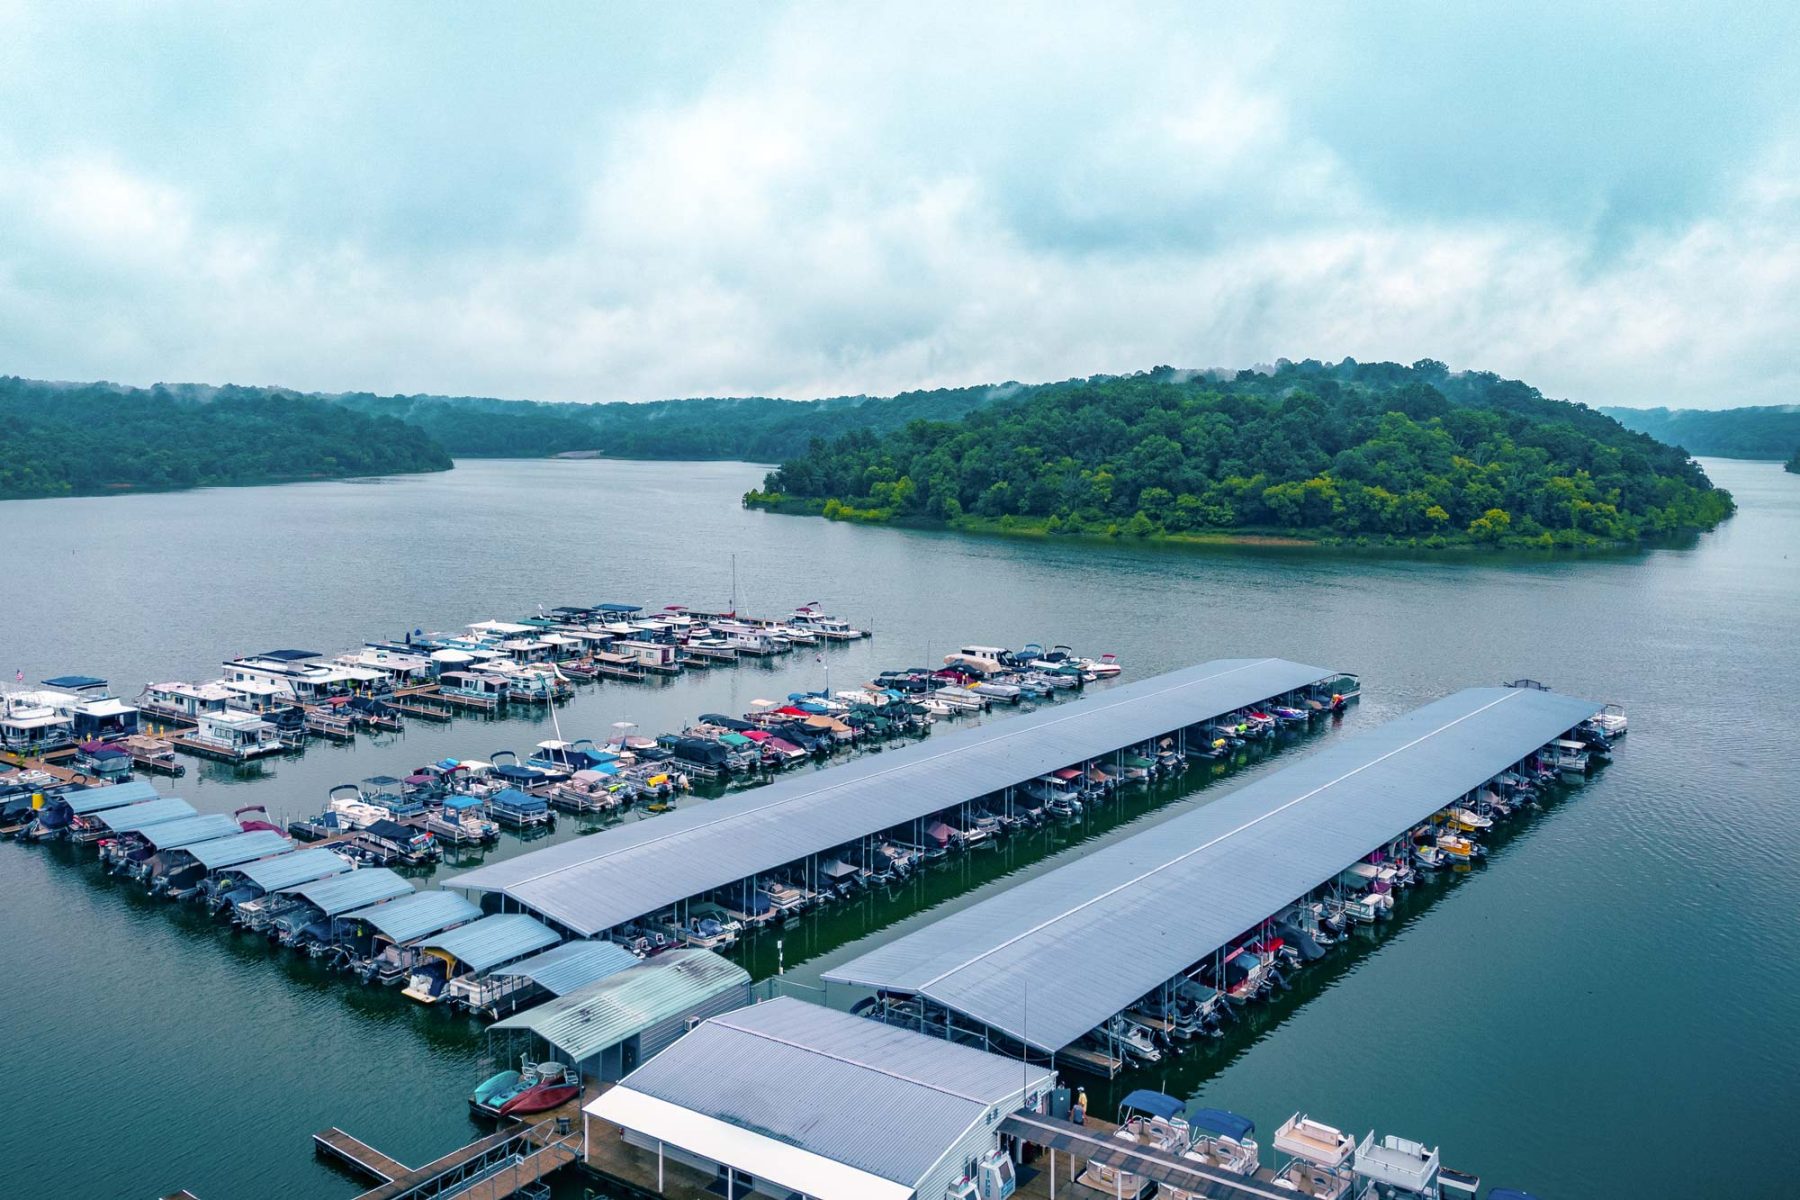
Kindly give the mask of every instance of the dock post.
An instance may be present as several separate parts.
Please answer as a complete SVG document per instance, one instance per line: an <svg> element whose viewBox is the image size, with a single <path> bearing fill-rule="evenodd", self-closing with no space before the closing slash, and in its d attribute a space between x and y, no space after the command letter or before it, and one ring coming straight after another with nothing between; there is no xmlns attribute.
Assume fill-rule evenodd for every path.
<svg viewBox="0 0 1800 1200"><path fill-rule="evenodd" d="M658 1142L658 1195L664 1194L664 1144L660 1139Z"/></svg>
<svg viewBox="0 0 1800 1200"><path fill-rule="evenodd" d="M1056 1190L1056 1152L1053 1146L1049 1151L1049 1192L1050 1200L1055 1200Z"/></svg>

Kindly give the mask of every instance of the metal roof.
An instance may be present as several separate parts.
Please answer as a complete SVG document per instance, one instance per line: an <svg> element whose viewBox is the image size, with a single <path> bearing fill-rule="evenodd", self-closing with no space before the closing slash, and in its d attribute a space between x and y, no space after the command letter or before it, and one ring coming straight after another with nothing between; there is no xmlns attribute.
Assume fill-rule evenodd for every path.
<svg viewBox="0 0 1800 1200"><path fill-rule="evenodd" d="M1365 733L1329 745L1300 762L937 921L824 973L828 981L922 995L974 1020L1048 1051L1060 1049L1319 885L1596 712L1600 704L1544 691L1480 688L1462 691Z"/></svg>
<svg viewBox="0 0 1800 1200"><path fill-rule="evenodd" d="M344 913L336 920L366 923L395 943L403 945L479 918L481 914L479 907L460 895L439 890L428 890Z"/></svg>
<svg viewBox="0 0 1800 1200"><path fill-rule="evenodd" d="M374 867L355 870L348 873L274 889L284 893L297 895L319 909L324 917L331 917L413 892L413 885L388 868Z"/></svg>
<svg viewBox="0 0 1800 1200"><path fill-rule="evenodd" d="M223 839L243 831L231 817L220 814L205 814L157 823L138 831L141 838L159 851L185 847L208 841Z"/></svg>
<svg viewBox="0 0 1800 1200"><path fill-rule="evenodd" d="M57 799L76 815L90 814L159 798L158 794L152 785L145 781L135 780L112 785L62 793Z"/></svg>
<svg viewBox="0 0 1800 1200"><path fill-rule="evenodd" d="M494 970L493 974L527 977L552 995L561 996L639 964L638 957L619 943L607 941L572 941Z"/></svg>
<svg viewBox="0 0 1800 1200"><path fill-rule="evenodd" d="M306 848L270 860L253 862L230 868L249 882L268 892L349 872L352 865L340 856L324 848Z"/></svg>
<svg viewBox="0 0 1800 1200"><path fill-rule="evenodd" d="M183 819L196 815L196 810L187 801L172 797L164 797L96 814L109 830L120 833L143 830L160 823Z"/></svg>
<svg viewBox="0 0 1800 1200"><path fill-rule="evenodd" d="M185 848L196 861L209 870L215 870L288 853L293 850L293 843L281 834L271 830L253 830L206 841Z"/></svg>
<svg viewBox="0 0 1800 1200"><path fill-rule="evenodd" d="M781 998L709 1019L626 1077L619 1085L909 1187L917 1187L953 1146L998 1105L1008 1105L1023 1091L1048 1085L1049 1069L794 999ZM809 1103L793 1092L800 1080L805 1095L821 1102Z"/></svg>
<svg viewBox="0 0 1800 1200"><path fill-rule="evenodd" d="M1338 673L1277 658L1212 661L978 728L934 735L929 740L819 772L796 775L766 786L508 859L450 879L444 886L497 892L588 937L682 900L1005 788L1051 771L1332 678Z"/></svg>
<svg viewBox="0 0 1800 1200"><path fill-rule="evenodd" d="M472 972L480 973L556 943L560 936L529 915L512 913L489 916L420 943L423 948L440 952L469 968Z"/></svg>
<svg viewBox="0 0 1800 1200"><path fill-rule="evenodd" d="M41 681L45 686L54 688L83 689L106 685L108 680L97 677L77 674L53 677Z"/></svg>
<svg viewBox="0 0 1800 1200"><path fill-rule="evenodd" d="M526 1030L536 1034L578 1063L667 1019L687 1013L724 992L750 985L748 972L709 950L677 947L554 999L496 1022L491 1029Z"/></svg>

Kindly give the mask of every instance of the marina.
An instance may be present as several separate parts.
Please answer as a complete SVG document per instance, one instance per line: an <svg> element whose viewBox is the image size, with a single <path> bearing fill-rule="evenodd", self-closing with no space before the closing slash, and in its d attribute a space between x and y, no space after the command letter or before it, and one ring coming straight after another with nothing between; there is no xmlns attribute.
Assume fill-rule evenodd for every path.
<svg viewBox="0 0 1800 1200"><path fill-rule="evenodd" d="M1614 755L1614 763L1595 770L1580 803L1553 802L1511 817L1468 810L1493 822L1487 831L1456 831L1489 851L1486 863L1467 874L1453 865L1435 869L1436 882L1396 888L1395 915L1350 927L1349 950L1329 948L1327 958L1288 974L1294 988L1248 1005L1198 1052L1187 1045L1156 1067L1123 1066L1119 1083L1159 1085L1167 1071L1171 1093L1268 1116L1271 1130L1295 1106L1333 1124L1367 1120L1385 1135L1387 1130L1432 1142L1441 1137L1451 1162L1480 1165L1483 1175L1537 1182L1536 1194L1628 1194L1593 1185L1575 1160L1539 1144L1518 1148L1440 1104L1421 1112L1409 1101L1413 1088L1371 1087L1367 1073L1319 1071L1316 1064L1375 1055L1407 1075L1445 1083L1450 1069L1425 1042L1441 1040L1444 1013L1459 1013L1470 1049L1493 1037L1521 1047L1523 1061L1535 1063L1534 1045L1516 1030L1535 1002L1519 1000L1555 980L1555 990L1605 988L1598 975L1617 973L1659 978L1681 967L1674 960L1636 955L1643 938L1584 940L1587 950L1574 958L1546 947L1533 931L1545 928L1587 928L1598 918L1614 929L1645 930L1640 914L1662 912L1654 926L1677 935L1661 895L1622 886L1623 851L1641 863L1644 846L1663 832L1659 777L1682 779L1685 767L1675 749L1704 758L1682 724L1680 700L1708 694L1703 683L1681 672L1668 682L1626 661L1616 680L1581 638L1545 640L1535 626L1528 633L1509 614L1497 582L1478 575L1475 595L1489 595L1492 632L1482 660L1446 649L1443 659L1407 656L1392 640L1399 626L1384 626L1379 614L1396 605L1425 615L1437 611L1420 599L1427 583L1397 568L1379 568L1374 574L1385 593L1379 606L1347 574L1329 593L1300 588L1274 612L1255 615L1233 608L1231 600L1198 575L1185 582L1219 614L1220 628L1229 632L1265 626L1275 634L1238 644L1294 646L1303 661L1331 661L1343 652L1349 665L1380 664L1378 688L1371 688L1339 733L1328 733L1299 753L1312 753L1469 681L1537 669L1558 686L1567 685L1579 695L1621 695L1631 700L1633 739L1651 739ZM304 1149L307 1130L336 1125L362 1135L408 1164L422 1163L471 1138L445 1110L459 1111L471 1086L505 1064L488 1064L481 1034L471 1046L460 1032L460 1019L447 1025L435 1011L423 1026L426 1009L399 998L397 990L376 989L350 1006L341 998L343 985L322 960L304 956L271 970L264 949L238 945L239 933L200 937L187 907L144 906L138 885L102 879L92 866L93 850L84 852L86 883L58 863L73 862L74 845L57 845L29 854L10 845L0 847L25 895L59 898L31 900L19 937L44 937L34 931L72 899L82 904L81 937L69 938L65 921L57 943L69 948L61 972L81 980L80 945L112 945L115 966L128 953L111 928L126 920L138 975L164 994L204 996L204 1003L240 1014L237 1020L267 1046L288 1046L284 1028L272 1028L263 1011L296 1030L312 1030L305 1043L334 1084L312 1089L299 1127L268 1157L273 1195L350 1195L360 1186L311 1163ZM981 898L1035 876L1033 867L995 872L983 867L1014 860L1003 836L1001 854L949 855L928 871L940 882L905 885L898 902L872 896L811 909L779 931L749 929L727 953L741 958L758 978L776 971L775 939L785 935L788 976L803 988L833 966L853 960L886 938L904 936L919 924L904 915L918 905L922 921L944 919L935 909L956 893L958 877ZM543 706L534 706L546 725L540 733L521 723L499 737L474 730L473 744L457 745L471 725L459 720L421 743L421 729L408 730L406 748L371 756L369 739L358 739L355 766L343 765L329 747L307 759L303 773L297 760L282 759L262 768L272 781L249 781L250 794L275 801L286 820L295 805L317 811L329 786L341 779L385 773L403 777L414 764L443 756L485 755L491 746L512 743L521 750L552 734ZM623 691L596 710L589 706L597 692L586 688L560 717L566 729L603 730L622 716L677 730L697 712L745 710L751 696L781 695L798 687L817 688L817 680L763 688L741 670L713 675L713 680L743 679L736 703L690 691L683 699L671 692L644 706ZM1172 637L1126 590L1108 589L1121 619L1143 622L1154 635L1118 636L1073 622L1065 623L1070 639L1109 643L1128 663L1154 671ZM882 626L890 664L908 654L935 663L971 629L935 627L930 634L937 651L918 654L918 636L904 649L905 613L858 599ZM206 812L240 807L242 793L213 789L234 778L226 764L189 765L188 782L159 783ZM421 1093L445 1098L451 1102L397 1106L362 1065L377 1046L381 1062L413 1062L421 1073ZM231 1164L220 1161L196 1171L134 1172L133 1178L187 1185L206 1200L244 1193L243 1185L231 1185ZM1126 832L1157 827L1187 804L1208 804L1221 793L1216 787L1195 791L1193 799L1164 813L1136 804ZM1504 1081L1485 1071L1468 1072L1466 1054L1455 1084L1459 1095L1489 1097L1504 1093ZM1576 585L1606 577L1615 569L1593 564L1570 572L1568 603L1596 601L1594 588ZM37 975L24 963L24 975L35 988L66 1007L75 1003L65 985ZM1761 752L1748 736L1714 726L1708 733L1754 761ZM354 1040L325 1035L314 1017L293 1011L286 998L296 992L337 1031L354 1032ZM1558 1051L1598 1078L1607 1078L1605 1068L1579 1046L1560 1045ZM1407 635L1425 642L1450 635L1431 617L1413 618ZM1255 781L1281 769L1286 760L1279 755L1239 767ZM1088 1085L1107 1119L1112 1117L1117 1095L1090 1077ZM1039 1173L1019 1185L1028 1195L1046 1194L1042 1158L1024 1164ZM1476 997L1472 1011L1445 1000L1448 975L1455 975L1458 996ZM444 1060L428 1063L407 1048L428 1037ZM1054 866L1106 843L1104 837L1084 851L1061 839ZM981 592L979 603L1005 618L1010 598ZM1068 1161L1058 1152L1058 1193L1072 1195ZM1686 1025L1703 1046L1713 1034L1703 1014ZM1330 570L1293 567L1278 572L1283 579L1330 575ZM111 1170L102 1158L73 1168L77 1178ZM1627 608L1638 621L1653 596L1633 593ZM133 1062L131 1047L108 1044L109 1060ZM51 656L47 677L58 663L83 661L64 647ZM205 1106L201 1107L218 1126L230 1129L234 1116ZM1378 1047L1377 1029L1403 1039L1388 1052ZM1481 946L1478 954L1452 949L1453 967L1445 960L1446 943ZM1733 812L1737 799L1724 793L1711 802L1721 812ZM1265 1169L1281 1169L1281 1159L1270 1157L1267 1129L1263 1131ZM1320 598L1328 594L1341 616L1321 618ZM852 679L874 681L878 663L856 668ZM1634 897L1630 917L1605 897ZM1503 917L1506 937L1493 938L1481 932ZM1157 1016L1134 1004L1140 1023L1153 1030ZM502 833L501 852L510 855L516 850L515 833ZM1048 585L1043 577L1030 579L1034 605ZM1571 610L1562 617L1568 630L1585 628ZM258 1093L257 1080L245 1079L238 1090L246 1096ZM562 1194L580 1195L582 1184L555 1184ZM1592 909L1567 902L1584 888ZM227 1003L224 995L259 996L254 1003ZM144 678L148 672L126 667L113 675ZM1553 790L1578 781L1560 770ZM627 1152L654 1165L655 1154L628 1148ZM570 825L541 846L574 836ZM1035 982L1030 1000L1034 1026L1039 1004ZM1592 886L1601 880L1622 890L1600 893ZM1752 979L1749 994L1761 996L1767 988ZM148 1162L158 1157L154 1147L137 1152ZM1724 880L1725 894L1738 894L1740 886ZM1296 1071L1306 1072L1309 1085L1296 1086ZM1678 559L1669 559L1657 572L1674 571ZM1090 1130L1111 1124L1090 1115ZM1732 675L1736 687L1748 687L1742 672ZM1026 592L1025 576L1015 575L1020 596ZM1532 646L1556 655L1555 667ZM1099 587L1096 578L1085 575L1090 593ZM1085 1172L1089 1158L1082 1156L1075 1174ZM1359 1145L1368 1130L1353 1125ZM39 1162L27 1146L23 1163ZM942 723L925 744L945 735ZM223 1030L222 1043L234 1040L233 1030ZM711 1173L699 1182L702 1188L717 1180ZM703 681L697 677L681 684L692 689ZM192 948L174 946L175 939L195 943ZM1085 1072L1072 1065L1067 1069L1079 1079ZM1169 784L1151 783L1158 796ZM980 572L964 563L965 577ZM1052 558L1063 571L1075 567ZM699 811L702 801L682 801ZM120 1189L97 1185L107 1195ZM1432 879L1430 867L1417 873Z"/></svg>

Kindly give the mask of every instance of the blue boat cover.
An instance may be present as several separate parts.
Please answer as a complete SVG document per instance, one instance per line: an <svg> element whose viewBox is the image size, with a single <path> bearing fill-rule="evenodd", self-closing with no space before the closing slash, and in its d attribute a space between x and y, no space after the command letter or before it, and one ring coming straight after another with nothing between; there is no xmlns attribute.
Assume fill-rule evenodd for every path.
<svg viewBox="0 0 1800 1200"><path fill-rule="evenodd" d="M1167 1120L1181 1114L1186 1109L1186 1102L1164 1093L1149 1089L1137 1089L1126 1095L1121 1102L1121 1109L1129 1109L1154 1117L1159 1117Z"/></svg>
<svg viewBox="0 0 1800 1200"><path fill-rule="evenodd" d="M442 806L447 810L458 811L476 808L480 807L481 803L480 799L474 796L466 795L452 795L444 798Z"/></svg>
<svg viewBox="0 0 1800 1200"><path fill-rule="evenodd" d="M517 780L538 780L543 778L542 773L529 767L505 764L493 767L493 773L501 778Z"/></svg>
<svg viewBox="0 0 1800 1200"><path fill-rule="evenodd" d="M491 798L492 806L501 807L517 812L539 811L547 808L547 801L542 798L529 795L515 788L509 787L501 790Z"/></svg>
<svg viewBox="0 0 1800 1200"><path fill-rule="evenodd" d="M107 680L91 676L77 675L66 675L42 680L43 685L56 688L81 689L107 685Z"/></svg>
<svg viewBox="0 0 1800 1200"><path fill-rule="evenodd" d="M1193 1109L1188 1118L1191 1125L1225 1137L1240 1141L1254 1133L1255 1123L1250 1119L1226 1110L1205 1107Z"/></svg>

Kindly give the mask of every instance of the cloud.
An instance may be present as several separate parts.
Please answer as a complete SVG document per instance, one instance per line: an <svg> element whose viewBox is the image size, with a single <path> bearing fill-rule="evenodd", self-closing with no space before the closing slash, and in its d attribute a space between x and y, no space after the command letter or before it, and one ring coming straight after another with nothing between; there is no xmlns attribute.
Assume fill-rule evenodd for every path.
<svg viewBox="0 0 1800 1200"><path fill-rule="evenodd" d="M93 126L61 138L0 126L0 369L62 378L177 379L602 400L705 394L817 395L1308 356L1440 360L1500 372L1589 403L1716 405L1793 400L1794 313L1800 312L1800 174L1792 129L1758 128L1729 166L1634 221L1596 220L1594 203L1549 204L1556 179L1520 181L1531 196L1464 195L1438 177L1420 195L1454 194L1455 203L1396 198L1391 164L1318 117L1319 43L1352 54L1360 34L1342 27L1295 40L1291 11L1264 23L1183 22L1156 8L1119 13L942 10L891 18L802 6L744 34L734 53L687 67L677 86L637 78L621 98L571 75L546 81L564 113L491 162L444 169L465 115L490 147L515 87L503 76L483 82L478 122L443 79L419 82L436 106L427 122L355 89L328 45L299 46L292 105L259 91L250 113L280 112L285 157L268 155L251 128L222 127L221 152L243 168L228 180L199 156L147 154L200 118L176 111L130 138ZM343 129L359 138L350 162L333 152ZM310 137L299 113L329 114Z"/></svg>

